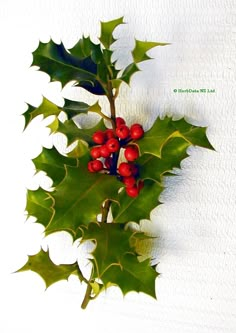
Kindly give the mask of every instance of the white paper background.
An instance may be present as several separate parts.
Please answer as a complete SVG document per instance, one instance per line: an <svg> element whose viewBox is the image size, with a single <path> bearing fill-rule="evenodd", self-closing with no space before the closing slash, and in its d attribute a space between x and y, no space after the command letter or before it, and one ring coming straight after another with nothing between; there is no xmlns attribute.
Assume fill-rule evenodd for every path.
<svg viewBox="0 0 236 333"><path fill-rule="evenodd" d="M236 333L236 227L235 210L236 196L235 168L236 148L235 81L236 2L232 0L220 1L187 0L183 1L153 0L124 1L92 0L22 1L1 0L0 21L1 53L0 60L1 88L1 216L0 249L1 253L0 298L1 308L0 333L27 332L92 332L137 332L170 333L177 332ZM23 133L24 120L20 115L26 110L25 101L38 106L43 95L58 103L62 103L59 83L48 84L48 76L29 68L32 60L31 52L37 47L39 39L45 42L51 37L56 42L63 41L66 47L72 47L81 36L90 34L94 41L99 34L99 22L113 19L123 15L128 24L117 29L115 34L121 38L116 55L121 57L120 67L130 61L129 51L134 46L134 36L138 39L171 42L171 46L153 49L150 54L155 60L141 64L143 71L132 78L131 89L124 85L118 104L120 115L127 116L129 122L143 121L145 128L149 127L158 114L184 115L195 124L208 126L208 136L217 152L200 149L190 149L191 157L183 162L180 176L167 181L167 188L162 196L163 205L152 212L151 217L152 223L144 224L146 229L158 236L153 253L161 275L156 284L158 302L142 294L129 293L124 299L118 289L114 288L91 303L86 311L79 310L85 289L75 278L55 284L45 292L42 280L35 273L10 274L24 264L28 254L38 253L43 235L42 228L25 220L24 212L26 187L35 188L39 182L46 182L40 176L33 177L34 171L31 159L39 153L42 145L50 147L51 143L45 123L37 119L27 131ZM68 263L81 254L69 238L59 235L43 242L50 243L51 255L56 263L60 257ZM215 93L178 94L172 91L179 88L215 89ZM93 100L86 92L66 90L62 93L88 101Z"/></svg>

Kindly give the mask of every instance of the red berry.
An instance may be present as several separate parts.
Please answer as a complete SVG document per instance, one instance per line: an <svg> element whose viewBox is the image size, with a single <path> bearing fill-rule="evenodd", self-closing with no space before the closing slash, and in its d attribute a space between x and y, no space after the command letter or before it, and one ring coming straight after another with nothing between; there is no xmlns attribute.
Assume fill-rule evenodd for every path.
<svg viewBox="0 0 236 333"><path fill-rule="evenodd" d="M92 137L93 141L98 144L103 144L105 140L105 133L101 131L98 131L94 133Z"/></svg>
<svg viewBox="0 0 236 333"><path fill-rule="evenodd" d="M107 146L108 145L102 145L99 150L100 152L100 156L105 158L109 157L111 153Z"/></svg>
<svg viewBox="0 0 236 333"><path fill-rule="evenodd" d="M112 164L112 158L110 157L108 157L106 158L104 163L106 168L109 169L111 168Z"/></svg>
<svg viewBox="0 0 236 333"><path fill-rule="evenodd" d="M139 180L138 185L139 192L144 186L144 181L143 180Z"/></svg>
<svg viewBox="0 0 236 333"><path fill-rule="evenodd" d="M141 138L144 134L144 131L142 125L138 124L133 124L130 129L130 134L131 138L136 140Z"/></svg>
<svg viewBox="0 0 236 333"><path fill-rule="evenodd" d="M92 157L92 158L96 159L100 157L101 157L100 148L101 147L93 147L90 152L90 153Z"/></svg>
<svg viewBox="0 0 236 333"><path fill-rule="evenodd" d="M95 172L95 170L94 170L92 165L93 161L89 161L91 162L88 162L88 168L89 172Z"/></svg>
<svg viewBox="0 0 236 333"><path fill-rule="evenodd" d="M107 140L115 137L114 131L112 129L108 129L105 131L105 135Z"/></svg>
<svg viewBox="0 0 236 333"><path fill-rule="evenodd" d="M128 177L132 175L132 165L128 163L124 162L120 163L120 164L118 168L119 174L124 177Z"/></svg>
<svg viewBox="0 0 236 333"><path fill-rule="evenodd" d="M102 170L103 168L103 163L99 160L92 160L94 161L90 161L88 164L88 170L91 172L97 172Z"/></svg>
<svg viewBox="0 0 236 333"><path fill-rule="evenodd" d="M111 153L116 152L118 151L120 147L119 142L117 139L113 138L109 139L106 143L107 148L108 148Z"/></svg>
<svg viewBox="0 0 236 333"><path fill-rule="evenodd" d="M125 185L127 187L133 187L136 183L136 179L132 176L128 176L130 177L123 177L122 181Z"/></svg>
<svg viewBox="0 0 236 333"><path fill-rule="evenodd" d="M126 192L128 196L133 197L137 197L139 193L139 189L138 189L137 185L132 186L134 187L126 187Z"/></svg>
<svg viewBox="0 0 236 333"><path fill-rule="evenodd" d="M121 117L116 117L116 126L119 127L121 125L126 124L125 120Z"/></svg>
<svg viewBox="0 0 236 333"><path fill-rule="evenodd" d="M139 157L139 153L138 149L136 145L129 145L125 150L124 154L125 158L129 161L133 161L137 159Z"/></svg>
<svg viewBox="0 0 236 333"><path fill-rule="evenodd" d="M121 125L116 128L116 132L117 136L121 139L126 139L129 135L130 131L128 127L129 126L127 126L124 124Z"/></svg>

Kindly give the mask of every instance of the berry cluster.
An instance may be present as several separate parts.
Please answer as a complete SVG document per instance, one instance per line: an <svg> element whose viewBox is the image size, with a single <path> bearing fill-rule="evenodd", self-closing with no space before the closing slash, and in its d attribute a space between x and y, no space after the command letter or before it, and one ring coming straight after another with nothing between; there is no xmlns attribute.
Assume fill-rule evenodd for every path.
<svg viewBox="0 0 236 333"><path fill-rule="evenodd" d="M116 130L108 129L104 131L98 131L93 134L92 138L96 146L92 147L90 153L93 159L88 164L88 170L91 172L100 172L102 171L107 172L111 175L117 175L122 182L124 183L127 195L134 197L138 196L139 193L143 186L143 180L138 180L139 174L139 168L134 162L139 156L139 149L137 143L130 143L134 140L140 139L144 134L144 130L140 124L134 124L129 128L126 124L124 119L120 117L116 117ZM117 166L120 150L122 147L124 150L124 157L126 158L126 162L122 162Z"/></svg>

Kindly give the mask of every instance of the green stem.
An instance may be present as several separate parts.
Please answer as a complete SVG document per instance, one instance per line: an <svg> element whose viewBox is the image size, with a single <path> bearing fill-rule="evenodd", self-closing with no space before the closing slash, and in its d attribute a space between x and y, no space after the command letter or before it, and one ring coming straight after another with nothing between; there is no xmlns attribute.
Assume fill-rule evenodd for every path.
<svg viewBox="0 0 236 333"><path fill-rule="evenodd" d="M115 100L117 96L115 96L113 95L112 86L110 81L108 81L108 92L107 97L109 101L110 105L110 111L111 115L110 119L111 118L113 130L117 129L116 128L116 115Z"/></svg>
<svg viewBox="0 0 236 333"><path fill-rule="evenodd" d="M107 223L107 219L109 211L111 204L111 200L107 199L105 202L103 207L102 208L102 215L101 222L103 223Z"/></svg>
<svg viewBox="0 0 236 333"><path fill-rule="evenodd" d="M86 308L88 304L91 299L91 294L92 288L90 284L88 282L86 292L82 303L81 306L82 309L85 309Z"/></svg>

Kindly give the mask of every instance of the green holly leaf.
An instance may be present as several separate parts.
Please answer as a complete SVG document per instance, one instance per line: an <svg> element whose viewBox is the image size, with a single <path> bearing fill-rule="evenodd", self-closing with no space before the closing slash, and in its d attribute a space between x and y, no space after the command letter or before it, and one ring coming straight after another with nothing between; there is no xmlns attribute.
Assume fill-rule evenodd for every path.
<svg viewBox="0 0 236 333"><path fill-rule="evenodd" d="M26 264L16 272L22 272L30 270L37 273L41 276L45 283L47 289L51 285L61 280L68 280L69 276L73 274L79 275L79 271L77 262L73 264L67 264L55 265L51 260L49 256L49 252L46 252L41 249L39 253L35 255L29 256Z"/></svg>
<svg viewBox="0 0 236 333"><path fill-rule="evenodd" d="M133 60L134 58L134 63L138 63L143 61L151 59L146 53L148 51L153 48L157 46L163 46L170 45L169 43L151 42L145 41L135 40L135 46L132 52Z"/></svg>
<svg viewBox="0 0 236 333"><path fill-rule="evenodd" d="M116 224L112 223L91 223L86 227L82 228L83 241L90 240L94 241L96 245L92 253L93 258L92 262L94 263L95 269L94 273L96 277L101 278L104 273L110 266L115 265L120 265L120 260L122 256L126 253L130 252L135 254L135 249L131 247L131 238L135 237L135 233L129 230L124 230L123 225Z"/></svg>
<svg viewBox="0 0 236 333"><path fill-rule="evenodd" d="M148 179L144 181L144 186L137 197L133 198L128 196L124 190L119 193L115 202L112 203L112 209L113 221L117 223L125 223L131 221L138 222L142 219L150 219L150 214L151 210L155 208L159 203L158 198L163 189L163 186L151 180Z"/></svg>
<svg viewBox="0 0 236 333"><path fill-rule="evenodd" d="M103 55L101 49L100 44L94 44L91 40L89 36L87 38L83 36L76 44L73 48L69 49L69 52L80 59L84 59L90 57L91 57L92 61L97 64L101 62L103 59Z"/></svg>
<svg viewBox="0 0 236 333"><path fill-rule="evenodd" d="M55 191L51 193L54 204L53 206L54 214L53 218L46 229L47 234L61 230L65 230L69 232L75 237L78 228L82 225L87 225L91 222L97 222L97 216L101 211L101 206L106 199L116 200L117 194L120 187L120 183L115 176L110 176L100 173L90 173L87 169L87 164L90 157L85 155L84 157L80 159L78 167L74 167L66 166L66 175L62 182L57 187Z"/></svg>
<svg viewBox="0 0 236 333"><path fill-rule="evenodd" d="M65 170L65 165L75 166L78 164L78 160L73 158L69 158L60 154L54 147L51 149L43 148L41 154L36 157L33 161L34 164L37 171L44 171L53 181L53 185L55 186L60 183L65 176L66 171Z"/></svg>
<svg viewBox="0 0 236 333"><path fill-rule="evenodd" d="M157 118L153 125L151 129L146 132L143 138L141 138L138 142L141 154L149 153L161 158L162 149L167 142L173 138L179 137L182 138L191 145L195 145L206 148L213 149L207 138L206 133L206 127L197 127L193 125L187 123L183 118L178 121L173 121L170 117L166 117L163 119Z"/></svg>
<svg viewBox="0 0 236 333"><path fill-rule="evenodd" d="M101 114L101 108L98 102L92 105L88 105L87 103L69 100L65 98L65 102L63 108L62 106L62 110L66 113L69 120L74 117L82 113L94 112L98 114Z"/></svg>
<svg viewBox="0 0 236 333"><path fill-rule="evenodd" d="M180 168L181 161L189 156L186 151L190 144L190 143L182 138L176 137L178 138L173 138L168 141L163 147L162 152L162 157L160 158L152 154L144 154L135 162L140 166L139 171L141 179L151 179L161 183L162 179L162 176L170 172L175 168Z"/></svg>
<svg viewBox="0 0 236 333"><path fill-rule="evenodd" d="M94 94L101 95L105 94L104 88L99 81L97 77L97 64L93 60L91 56L92 55L81 58L70 53L66 50L63 44L56 44L51 39L48 43L44 43L40 42L38 47L33 53L33 59L32 66L38 66L42 72L43 71L49 75L52 81L60 81L63 87L69 82L75 80L77 85L85 89Z"/></svg>
<svg viewBox="0 0 236 333"><path fill-rule="evenodd" d="M44 97L42 102L38 108L37 106L37 108L30 105L28 105L28 109L27 110L23 115L25 119L25 128L23 129L26 129L29 124L33 119L39 115L43 115L44 119L45 118L52 115L58 116L61 111L59 107Z"/></svg>
<svg viewBox="0 0 236 333"><path fill-rule="evenodd" d="M115 284L119 287L124 295L131 291L142 292L147 294L156 299L155 284L156 277L160 274L156 273L155 267L150 266L150 259L141 262L138 260L137 256L131 253L125 253L120 259L119 265L112 265L106 270L102 276L102 280L105 285Z"/></svg>
<svg viewBox="0 0 236 333"><path fill-rule="evenodd" d="M79 114L83 113L87 113L90 107L91 106L86 103L82 102L74 101L66 99L64 101L64 105L62 108L62 109L67 115L68 119L70 119Z"/></svg>
<svg viewBox="0 0 236 333"><path fill-rule="evenodd" d="M120 17L120 18L110 21L105 22L101 22L101 34L100 38L99 38L101 42L105 47L105 48L109 49L110 47L116 40L113 36L113 32L117 26L124 23L123 18L124 17Z"/></svg>
<svg viewBox="0 0 236 333"><path fill-rule="evenodd" d="M88 153L88 145L85 141L79 140L77 140L75 147L69 152L67 153L67 157L76 159L81 157Z"/></svg>
<svg viewBox="0 0 236 333"><path fill-rule="evenodd" d="M59 124L58 131L59 132L67 136L69 146L72 143L77 140L81 140L86 141L89 145L93 145L92 135L97 131L99 130L103 131L107 129L102 118L94 127L88 128L84 128L82 129L77 126L72 119L70 120L69 120Z"/></svg>
<svg viewBox="0 0 236 333"><path fill-rule="evenodd" d="M130 84L131 76L135 73L139 71L140 71L140 70L136 64L137 63L132 63L126 67L123 72L121 77L118 79L120 80L127 83L128 84ZM116 79L115 83L117 81Z"/></svg>
<svg viewBox="0 0 236 333"><path fill-rule="evenodd" d="M40 188L36 190L28 190L27 193L27 202L26 207L27 215L29 216L33 216L37 219L37 223L39 223L45 226L46 227L51 219L52 215L53 215L52 204L53 204L52 199L46 191L41 188Z"/></svg>
<svg viewBox="0 0 236 333"><path fill-rule="evenodd" d="M99 289L99 292L105 288L109 287L111 284L119 286L125 296L126 292L132 291L143 292L155 298L155 280L158 274L153 267L150 267L150 261L149 259L143 262L138 261L136 250L137 242L138 241L148 238L142 233L138 233L130 230L125 230L123 225L111 223L90 223L87 227L83 227L83 241L90 240L94 241L95 247L92 253L93 259L90 260L94 265L92 279L94 280L98 279L104 283L104 287Z"/></svg>

